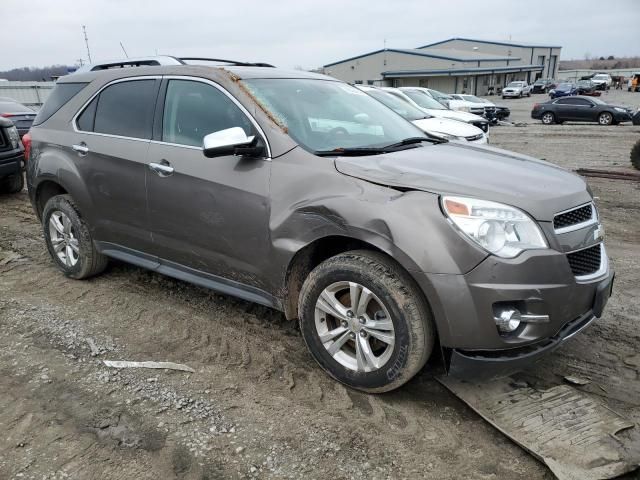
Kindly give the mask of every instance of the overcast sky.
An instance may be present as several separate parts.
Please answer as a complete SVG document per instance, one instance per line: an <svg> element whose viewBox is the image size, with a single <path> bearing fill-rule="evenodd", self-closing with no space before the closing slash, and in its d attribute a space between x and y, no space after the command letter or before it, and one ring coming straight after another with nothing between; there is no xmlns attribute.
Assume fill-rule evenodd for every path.
<svg viewBox="0 0 640 480"><path fill-rule="evenodd" d="M81 26L86 24L92 58L97 61L124 57L119 42L123 43L130 57L163 54L182 56L204 56L273 63L277 66L312 68L383 47L384 38L388 48L410 48L456 36L498 40L529 41L544 44L562 45L562 59L615 55L640 55L640 0L376 0L358 1L336 0L52 0L0 0L0 25L4 40L0 55L0 71L16 67L75 63L80 58L86 61L87 57Z"/></svg>

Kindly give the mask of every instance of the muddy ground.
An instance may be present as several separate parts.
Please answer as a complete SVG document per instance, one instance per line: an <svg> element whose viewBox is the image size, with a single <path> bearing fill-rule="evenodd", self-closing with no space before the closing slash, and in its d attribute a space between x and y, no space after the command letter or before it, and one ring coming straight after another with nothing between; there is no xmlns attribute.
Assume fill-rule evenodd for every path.
<svg viewBox="0 0 640 480"><path fill-rule="evenodd" d="M306 351L296 325L286 322L280 313L113 261L105 274L89 281L66 280L55 268L45 249L41 231L25 194L0 196L0 432L0 479L133 479L310 478L553 479L548 469L490 426L434 380L435 367L430 366L399 391L375 396L349 391L323 374ZM567 373L592 378L584 389L640 425L640 189L638 183L592 178L588 181L594 190L607 233L607 247L617 273L615 292L604 317L528 374L531 383L558 384ZM543 97L506 101L514 110L514 119L533 123L526 127L499 127L492 129L492 144L543 158L566 167L627 165L631 144L640 137L640 127L567 125L546 127L527 118L531 105ZM117 370L105 368L101 360L165 360L189 364L196 373L155 370ZM628 104L640 103L640 94L617 93Z"/></svg>

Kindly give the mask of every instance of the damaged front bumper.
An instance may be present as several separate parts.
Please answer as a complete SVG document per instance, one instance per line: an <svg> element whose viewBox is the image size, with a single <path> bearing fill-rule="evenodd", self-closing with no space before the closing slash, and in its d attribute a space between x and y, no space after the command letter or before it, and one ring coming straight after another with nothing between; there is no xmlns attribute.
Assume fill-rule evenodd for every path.
<svg viewBox="0 0 640 480"><path fill-rule="evenodd" d="M566 341L587 327L597 318L601 317L605 306L612 293L614 276L613 272L609 277L598 283L595 292L592 308L581 316L565 324L558 333L537 343L505 350L495 350L479 351L455 349L445 349L445 357L448 374L460 379L479 380L489 380L506 376L526 368L558 348Z"/></svg>

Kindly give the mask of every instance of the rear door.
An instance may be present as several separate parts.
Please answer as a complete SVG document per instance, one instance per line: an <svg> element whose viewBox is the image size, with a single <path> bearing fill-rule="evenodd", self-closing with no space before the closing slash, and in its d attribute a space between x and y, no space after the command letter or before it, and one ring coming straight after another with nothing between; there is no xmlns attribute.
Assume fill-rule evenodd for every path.
<svg viewBox="0 0 640 480"><path fill-rule="evenodd" d="M123 247L140 252L149 252L151 248L151 237L148 217L145 180L146 168L146 158L152 133L154 109L161 79L148 76L115 81L103 88L79 113L74 119L75 139L71 148L75 151L77 167L86 184L91 204L88 213L96 240L102 242L101 249L111 249Z"/></svg>
<svg viewBox="0 0 640 480"><path fill-rule="evenodd" d="M210 158L204 156L202 148L204 135L233 127L242 127L247 135L263 136L246 111L221 87L211 82L194 78L168 78L163 81L162 92L158 103L158 118L148 156L150 167L147 171L148 200L155 252L163 265L192 273L184 267L262 288L269 249L268 223L269 219L269 181L271 162L268 158L247 158L232 155ZM158 163L169 169L165 173L156 171Z"/></svg>

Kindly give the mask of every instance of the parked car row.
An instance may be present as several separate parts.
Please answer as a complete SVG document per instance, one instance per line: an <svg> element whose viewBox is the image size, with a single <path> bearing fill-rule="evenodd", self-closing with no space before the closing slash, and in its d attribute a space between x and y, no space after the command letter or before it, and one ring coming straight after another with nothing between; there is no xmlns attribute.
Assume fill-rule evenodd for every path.
<svg viewBox="0 0 640 480"><path fill-rule="evenodd" d="M26 138L28 192L53 263L65 276L81 280L101 273L114 258L283 311L285 318L299 321L301 335L313 358L331 377L353 388L369 392L391 391L411 379L433 354L440 355L449 373L474 380L513 371L534 362L601 316L611 292L613 279L592 194L581 177L542 161L468 140L449 142L443 132L427 133L446 121L487 135L468 121L452 120L447 109L422 107L430 91L352 86L326 76L300 71L284 71L259 64L211 60L216 68L182 68L188 59L153 57L153 66L134 66L131 60L97 66L59 80Z"/></svg>

